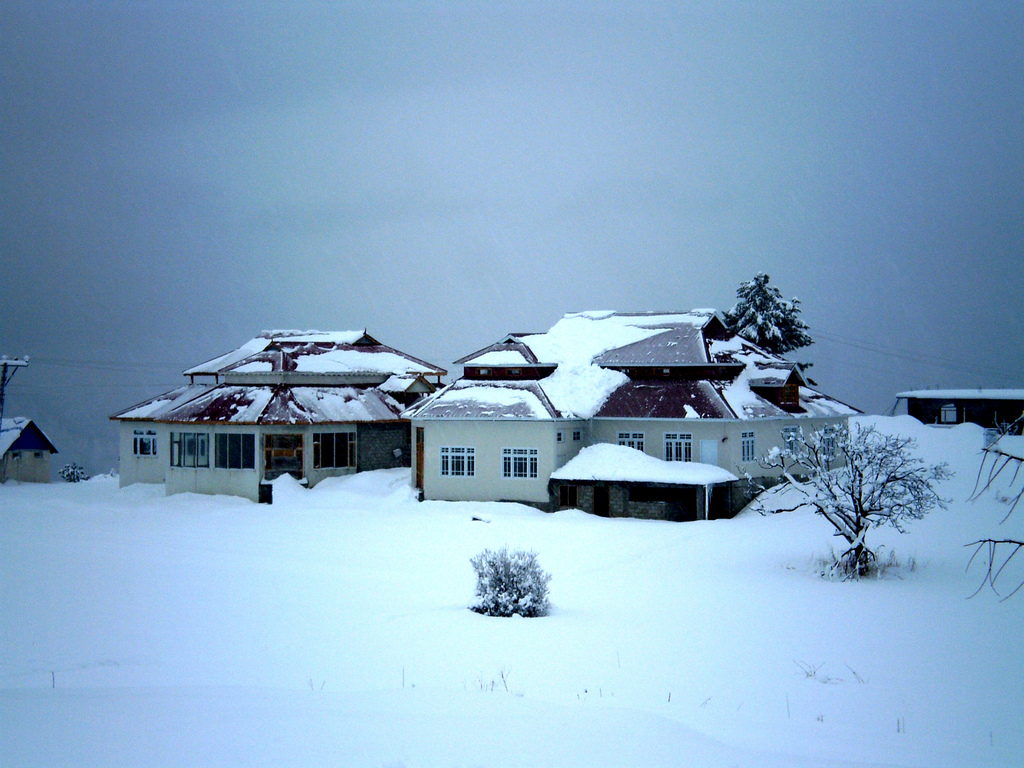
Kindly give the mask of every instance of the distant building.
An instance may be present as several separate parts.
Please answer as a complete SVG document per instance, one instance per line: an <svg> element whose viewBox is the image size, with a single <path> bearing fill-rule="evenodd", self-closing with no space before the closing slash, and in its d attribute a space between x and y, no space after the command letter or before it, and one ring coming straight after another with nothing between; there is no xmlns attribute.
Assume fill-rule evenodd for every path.
<svg viewBox="0 0 1024 768"><path fill-rule="evenodd" d="M938 389L909 391L898 393L897 400L906 400L907 413L925 424L944 426L951 426L963 423L974 423L984 428L1002 431L1024 415L1024 389Z"/></svg>
<svg viewBox="0 0 1024 768"><path fill-rule="evenodd" d="M22 417L3 419L0 429L0 483L10 480L25 482L46 483L50 481L50 455L59 453L52 443L32 420Z"/></svg>
<svg viewBox="0 0 1024 768"><path fill-rule="evenodd" d="M167 494L183 492L236 495L269 502L272 480L287 472L310 487L326 478L368 470L410 466L410 425L401 412L418 398L434 392L447 371L380 343L364 331L332 332L273 331L262 334L236 350L184 371L189 383L110 417L120 424L120 484L165 483Z"/></svg>

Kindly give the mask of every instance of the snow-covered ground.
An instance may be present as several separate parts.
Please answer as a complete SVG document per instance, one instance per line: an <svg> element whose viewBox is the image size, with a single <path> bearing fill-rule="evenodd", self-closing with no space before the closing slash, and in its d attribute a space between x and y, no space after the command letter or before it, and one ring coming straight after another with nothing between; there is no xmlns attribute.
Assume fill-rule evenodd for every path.
<svg viewBox="0 0 1024 768"><path fill-rule="evenodd" d="M911 525L909 534L875 531L867 542L893 547L906 565L885 578L858 583L829 583L815 574L813 560L834 542L826 521L802 512L764 517L748 511L730 521L685 524L601 519L574 511L546 514L513 504L414 502L403 471L368 473L305 490L279 481L272 507L228 497L164 496L162 486L118 487L110 477L74 484L0 486L0 766L657 766L1020 766L1024 758L1024 592L1003 603L988 590L968 599L983 577L980 568L965 572L974 538L1024 534L1024 508L1000 525L1006 509L993 492L970 504L983 436L980 428L928 429L906 418L869 420L919 438L926 459L949 461L957 476L942 485L952 504ZM475 596L470 556L505 545L536 550L551 579L552 614L538 619L484 617L466 609Z"/></svg>

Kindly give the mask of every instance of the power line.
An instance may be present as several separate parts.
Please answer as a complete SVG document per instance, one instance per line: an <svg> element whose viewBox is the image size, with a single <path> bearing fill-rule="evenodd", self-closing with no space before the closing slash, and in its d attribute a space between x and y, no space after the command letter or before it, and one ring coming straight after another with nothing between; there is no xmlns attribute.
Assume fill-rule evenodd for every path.
<svg viewBox="0 0 1024 768"><path fill-rule="evenodd" d="M812 329L813 336L837 344L888 357L950 369L969 372L982 375L995 375L1008 380L1014 380L1020 377L1020 373L994 367L932 354L898 348L854 338Z"/></svg>
<svg viewBox="0 0 1024 768"><path fill-rule="evenodd" d="M41 356L34 356L32 361L46 365L60 367L66 367L115 372L131 372L140 370L161 371L175 371L179 376L184 368L168 364L145 363L95 359L58 358Z"/></svg>

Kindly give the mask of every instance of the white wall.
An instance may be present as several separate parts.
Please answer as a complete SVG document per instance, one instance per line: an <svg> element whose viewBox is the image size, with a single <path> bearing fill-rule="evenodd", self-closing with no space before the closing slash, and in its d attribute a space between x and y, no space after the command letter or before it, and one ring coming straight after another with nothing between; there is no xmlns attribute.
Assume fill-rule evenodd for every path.
<svg viewBox="0 0 1024 768"><path fill-rule="evenodd" d="M509 419L504 421L436 420L413 420L413 434L418 426L424 428L424 459L423 478L425 499L461 500L508 500L544 503L549 501L547 486L551 473L584 446L585 439L573 444L570 431L575 428L585 429L580 422L559 422ZM503 448L536 448L538 452L538 478L504 478L502 471L502 452ZM475 471L474 477L440 476L440 450L442 446L475 448ZM564 439L561 445L556 444L556 433L563 430ZM413 478L416 459L414 445Z"/></svg>
<svg viewBox="0 0 1024 768"><path fill-rule="evenodd" d="M166 424L136 421L119 421L119 486L123 487L136 483L163 483L169 463L169 431ZM134 431L137 429L144 431L152 430L156 432L157 452L155 456L134 456Z"/></svg>
<svg viewBox="0 0 1024 768"><path fill-rule="evenodd" d="M739 476L748 471L753 477L779 475L779 470L764 470L755 461L773 447L782 445L782 431L784 427L799 426L808 434L827 425L845 423L846 417L823 418L780 418L741 420L683 419L675 420L647 419L594 419L592 429L593 441L617 444L619 432L644 432L644 453L665 460L664 433L687 433L692 435L692 461L701 461L700 444L702 440L717 441L717 465ZM754 461L742 462L742 432L754 431L755 438Z"/></svg>
<svg viewBox="0 0 1024 768"><path fill-rule="evenodd" d="M11 480L21 482L44 483L50 482L50 451L39 449L19 449L7 451L0 460L0 482Z"/></svg>

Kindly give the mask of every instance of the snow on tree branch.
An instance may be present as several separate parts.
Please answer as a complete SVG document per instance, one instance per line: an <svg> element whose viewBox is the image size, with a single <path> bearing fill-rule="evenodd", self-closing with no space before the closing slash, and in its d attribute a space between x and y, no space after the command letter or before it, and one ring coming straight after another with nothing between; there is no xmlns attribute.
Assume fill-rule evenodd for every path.
<svg viewBox="0 0 1024 768"><path fill-rule="evenodd" d="M775 354L782 354L812 344L813 340L807 332L809 327L800 319L800 300L795 298L790 301L783 299L779 289L769 285L769 275L760 272L752 280L741 283L736 292L738 301L725 315L726 322L734 332L764 349Z"/></svg>
<svg viewBox="0 0 1024 768"><path fill-rule="evenodd" d="M1009 478L1009 488L1014 488L1024 463L1024 438L1019 434L1024 426L1024 415L1016 421L1003 429L1003 434L983 451L983 455L971 500L975 500L991 488L999 478L1012 474ZM971 596L976 596L987 584L997 595L1001 594L996 584L1014 559L1024 547L1024 540L1008 538L1004 539L985 538L970 543L964 546L976 547L967 566L968 570L980 553L985 552L982 561L987 563L983 579L977 590ZM1014 494L1002 497L1008 503L1008 511L1001 522L1005 522L1013 513L1024 496L1024 485ZM1005 600L1024 588L1024 578L1020 578L1014 589L1000 599ZM1011 574L1010 583L1014 582Z"/></svg>

